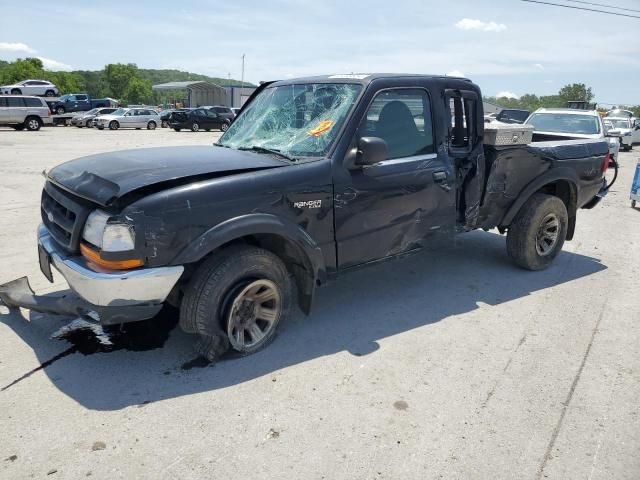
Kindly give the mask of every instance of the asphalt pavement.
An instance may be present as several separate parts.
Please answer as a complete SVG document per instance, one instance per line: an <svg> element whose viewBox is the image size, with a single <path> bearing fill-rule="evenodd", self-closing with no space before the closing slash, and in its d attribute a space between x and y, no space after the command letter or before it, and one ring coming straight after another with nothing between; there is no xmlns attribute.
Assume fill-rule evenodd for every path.
<svg viewBox="0 0 640 480"><path fill-rule="evenodd" d="M104 335L79 320L0 308L0 479L44 478L273 479L640 479L640 211L630 208L629 191L640 145L633 152L620 154L620 177L610 193L597 208L578 212L576 235L548 270L530 273L513 266L506 255L505 238L495 232L473 232L459 236L444 248L353 273L319 291L311 317L298 312L266 350L246 358L231 358L209 366L192 352L193 337L176 328L176 311L164 310L158 318ZM57 126L34 133L0 129L0 284L26 274L38 294L66 288L59 275L52 286L39 272L35 239L43 170L79 156L125 148L212 143L219 134L166 131L100 131Z"/></svg>

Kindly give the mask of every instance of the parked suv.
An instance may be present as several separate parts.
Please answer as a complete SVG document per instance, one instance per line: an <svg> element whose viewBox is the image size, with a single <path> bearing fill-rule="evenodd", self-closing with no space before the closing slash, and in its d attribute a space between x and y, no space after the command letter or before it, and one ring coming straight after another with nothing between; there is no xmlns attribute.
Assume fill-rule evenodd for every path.
<svg viewBox="0 0 640 480"><path fill-rule="evenodd" d="M160 123L160 117L157 112L151 109L135 108L120 108L110 114L106 115L102 115L96 118L94 124L98 129L102 130L106 127L112 130L116 130L120 128L134 128L139 129L146 128L153 131Z"/></svg>
<svg viewBox="0 0 640 480"><path fill-rule="evenodd" d="M183 129L189 129L196 132L202 129L209 131L212 129L218 129L224 132L227 131L232 120L223 117L211 109L207 108L199 108L188 111L177 111L172 113L169 122L170 127L179 132Z"/></svg>
<svg viewBox="0 0 640 480"><path fill-rule="evenodd" d="M4 97L0 96L0 125L6 126L10 126L16 130L21 130L26 129L32 131L37 131L45 124L52 124L51 113L44 99L33 96L10 96Z"/></svg>
<svg viewBox="0 0 640 480"><path fill-rule="evenodd" d="M0 86L0 94L23 95L34 95L39 96L54 97L59 94L58 88L51 82L44 80L25 80L11 85Z"/></svg>

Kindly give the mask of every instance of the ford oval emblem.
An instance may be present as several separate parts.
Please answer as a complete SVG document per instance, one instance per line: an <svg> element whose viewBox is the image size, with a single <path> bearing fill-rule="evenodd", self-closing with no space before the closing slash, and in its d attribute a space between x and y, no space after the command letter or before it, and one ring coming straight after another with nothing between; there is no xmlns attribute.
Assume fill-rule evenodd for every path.
<svg viewBox="0 0 640 480"><path fill-rule="evenodd" d="M48 220L53 223L54 219L53 214L50 212L48 212L47 215Z"/></svg>

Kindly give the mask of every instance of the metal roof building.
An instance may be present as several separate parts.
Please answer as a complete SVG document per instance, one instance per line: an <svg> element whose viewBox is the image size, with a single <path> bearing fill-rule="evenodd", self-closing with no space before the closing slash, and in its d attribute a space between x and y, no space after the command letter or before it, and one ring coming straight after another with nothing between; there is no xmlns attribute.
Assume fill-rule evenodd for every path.
<svg viewBox="0 0 640 480"><path fill-rule="evenodd" d="M194 107L208 105L227 105L227 91L219 85L204 81L179 81L175 82L171 82L155 85L151 88L155 91L187 90L187 106Z"/></svg>

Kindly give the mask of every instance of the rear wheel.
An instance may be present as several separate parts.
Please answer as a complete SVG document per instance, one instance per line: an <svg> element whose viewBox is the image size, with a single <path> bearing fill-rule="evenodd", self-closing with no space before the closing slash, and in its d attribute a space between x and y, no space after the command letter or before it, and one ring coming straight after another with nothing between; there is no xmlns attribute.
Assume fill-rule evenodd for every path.
<svg viewBox="0 0 640 480"><path fill-rule="evenodd" d="M541 270L549 266L562 248L567 234L568 216L565 205L558 197L537 193L532 196L521 208L509 228L507 235L507 250L509 255L519 267L531 270Z"/></svg>
<svg viewBox="0 0 640 480"><path fill-rule="evenodd" d="M11 90L11 94L14 95L21 95L22 93L23 92L19 89L15 88Z"/></svg>
<svg viewBox="0 0 640 480"><path fill-rule="evenodd" d="M180 132L181 130L181 128L176 128L178 127L174 128L174 129L176 132Z"/></svg>
<svg viewBox="0 0 640 480"><path fill-rule="evenodd" d="M33 116L26 118L24 124L27 130L32 131L37 131L41 128L42 124L42 120L40 118Z"/></svg>
<svg viewBox="0 0 640 480"><path fill-rule="evenodd" d="M251 354L265 347L274 339L279 323L289 315L293 288L291 278L282 260L271 252L260 248L248 246L238 246L229 248L216 253L201 265L185 291L181 306L180 325L185 331L198 334L199 340L197 347L198 353L213 361L230 348L243 355Z"/></svg>
<svg viewBox="0 0 640 480"><path fill-rule="evenodd" d="M48 90L45 92L45 96L48 97L55 97L55 92L52 90Z"/></svg>
<svg viewBox="0 0 640 480"><path fill-rule="evenodd" d="M200 128L198 123L196 122L194 122L191 127L191 130L194 132L198 132Z"/></svg>
<svg viewBox="0 0 640 480"><path fill-rule="evenodd" d="M119 127L119 123L116 121L114 120L109 123L109 129L112 130L117 130Z"/></svg>
<svg viewBox="0 0 640 480"><path fill-rule="evenodd" d="M55 109L56 114L61 115L65 113L65 108L61 106L60 106Z"/></svg>
<svg viewBox="0 0 640 480"><path fill-rule="evenodd" d="M20 131L24 130L25 126L24 124L19 124L21 125L16 125L12 126L12 128L18 131Z"/></svg>

